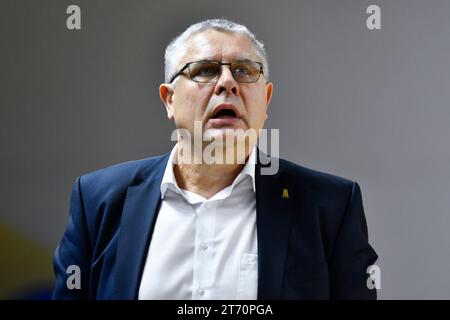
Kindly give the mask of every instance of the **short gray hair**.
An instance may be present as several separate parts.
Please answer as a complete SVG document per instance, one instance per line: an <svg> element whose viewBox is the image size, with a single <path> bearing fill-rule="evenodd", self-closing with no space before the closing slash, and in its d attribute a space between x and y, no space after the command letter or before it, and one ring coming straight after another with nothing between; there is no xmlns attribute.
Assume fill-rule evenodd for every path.
<svg viewBox="0 0 450 320"><path fill-rule="evenodd" d="M177 65L185 54L186 52L186 43L189 38L194 35L210 29L226 32L237 33L244 35L252 42L257 52L260 56L262 60L265 79L269 80L269 75L267 54L262 42L256 39L255 35L245 26L225 19L209 19L193 24L172 40L166 48L165 53L165 82L169 82L171 78L177 71Z"/></svg>

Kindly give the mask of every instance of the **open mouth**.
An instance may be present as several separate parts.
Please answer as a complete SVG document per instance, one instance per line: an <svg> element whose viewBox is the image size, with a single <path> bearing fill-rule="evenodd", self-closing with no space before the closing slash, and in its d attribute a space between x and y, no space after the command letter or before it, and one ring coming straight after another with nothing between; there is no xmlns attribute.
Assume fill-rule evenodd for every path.
<svg viewBox="0 0 450 320"><path fill-rule="evenodd" d="M227 119L238 118L238 117L235 111L231 109L221 109L212 116L211 119Z"/></svg>

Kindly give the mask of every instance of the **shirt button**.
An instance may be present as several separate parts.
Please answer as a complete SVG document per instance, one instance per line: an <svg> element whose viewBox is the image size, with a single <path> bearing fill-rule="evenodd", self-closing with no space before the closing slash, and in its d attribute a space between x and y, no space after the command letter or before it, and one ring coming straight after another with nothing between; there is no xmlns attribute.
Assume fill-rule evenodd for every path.
<svg viewBox="0 0 450 320"><path fill-rule="evenodd" d="M206 251L208 249L208 245L204 244L202 246L201 244L201 249L202 251Z"/></svg>
<svg viewBox="0 0 450 320"><path fill-rule="evenodd" d="M206 208L210 208L211 207L210 203L207 203L206 206Z"/></svg>
<svg viewBox="0 0 450 320"><path fill-rule="evenodd" d="M199 293L200 296L204 296L205 295L205 291L203 289L199 289L198 293Z"/></svg>

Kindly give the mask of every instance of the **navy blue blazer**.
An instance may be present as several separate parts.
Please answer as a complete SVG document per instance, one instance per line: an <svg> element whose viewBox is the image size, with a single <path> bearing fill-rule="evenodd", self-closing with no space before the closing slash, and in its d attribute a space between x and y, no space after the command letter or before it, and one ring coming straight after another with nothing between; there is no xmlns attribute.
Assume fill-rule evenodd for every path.
<svg viewBox="0 0 450 320"><path fill-rule="evenodd" d="M261 175L261 164L258 157L255 174L258 254L258 299L376 299L376 289L368 290L366 269L376 261L377 255L368 242L368 234L359 184L343 178L305 168L279 158L279 171L274 175ZM160 203L160 185L169 154L161 156L119 164L78 177L73 186L68 226L54 255L54 267L56 278L53 299L137 299L140 282ZM80 267L81 288L69 290L66 283L72 271L67 274L67 269L71 264Z"/></svg>

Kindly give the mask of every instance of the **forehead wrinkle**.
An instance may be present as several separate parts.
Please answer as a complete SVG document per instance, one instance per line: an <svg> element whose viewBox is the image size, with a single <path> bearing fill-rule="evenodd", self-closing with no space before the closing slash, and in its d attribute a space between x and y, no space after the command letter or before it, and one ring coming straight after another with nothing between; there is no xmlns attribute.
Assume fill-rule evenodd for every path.
<svg viewBox="0 0 450 320"><path fill-rule="evenodd" d="M214 49L209 40L202 37L193 36L193 38L189 39L186 48L186 53L182 59L181 58L180 64L183 65L189 62L203 60L214 60L218 57L215 53L216 50ZM198 51L200 47L200 52Z"/></svg>
<svg viewBox="0 0 450 320"><path fill-rule="evenodd" d="M242 54L242 50L234 50L235 44L232 48L233 51L224 43L220 40L216 42L214 41L203 33L202 33L191 36L193 37L187 40L186 53L180 62L179 68L180 67L189 62L203 60L209 60L223 62L229 62L241 60L252 60L261 62L261 57L248 39L244 37L245 41L245 46L247 50L245 54ZM226 61L223 61L223 57L227 55L232 57ZM231 35L234 36L240 37L240 35Z"/></svg>

